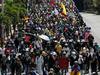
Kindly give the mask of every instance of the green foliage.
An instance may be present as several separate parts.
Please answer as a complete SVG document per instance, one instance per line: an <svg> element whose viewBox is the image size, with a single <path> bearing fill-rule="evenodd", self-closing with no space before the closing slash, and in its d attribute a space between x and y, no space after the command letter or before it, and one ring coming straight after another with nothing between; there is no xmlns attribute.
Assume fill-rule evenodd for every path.
<svg viewBox="0 0 100 75"><path fill-rule="evenodd" d="M16 26L16 24L17 26L19 22L20 22L22 18L26 13L26 6L25 2L22 2L27 0L5 0L4 5L4 13L0 13L0 23L4 23L2 24L5 25L6 31L6 33L9 33L11 26L11 24Z"/></svg>
<svg viewBox="0 0 100 75"><path fill-rule="evenodd" d="M95 7L99 7L100 5L100 0L93 0L93 3Z"/></svg>
<svg viewBox="0 0 100 75"><path fill-rule="evenodd" d="M0 24L2 22L6 25L10 25L11 23L10 19L11 21L11 18L10 17L2 13L0 13Z"/></svg>
<svg viewBox="0 0 100 75"><path fill-rule="evenodd" d="M100 0L93 0L93 4L95 8L95 10L98 11L96 12L100 14Z"/></svg>
<svg viewBox="0 0 100 75"><path fill-rule="evenodd" d="M0 24L3 20L3 15L4 14L0 13Z"/></svg>
<svg viewBox="0 0 100 75"><path fill-rule="evenodd" d="M3 21L4 25L11 24L12 22L13 25L17 25L18 23L22 18L22 15L23 17L26 13L26 11L25 4L21 1L23 0L5 0L4 7L4 14L1 14L0 12L0 21ZM8 22L7 23L7 21L8 21Z"/></svg>
<svg viewBox="0 0 100 75"><path fill-rule="evenodd" d="M26 13L26 9L23 5L23 3L21 3L21 0L16 2L16 0L15 0L12 2L6 1L5 6L5 14L9 16L10 18L11 16L12 25L14 22L14 24L19 22L22 16Z"/></svg>

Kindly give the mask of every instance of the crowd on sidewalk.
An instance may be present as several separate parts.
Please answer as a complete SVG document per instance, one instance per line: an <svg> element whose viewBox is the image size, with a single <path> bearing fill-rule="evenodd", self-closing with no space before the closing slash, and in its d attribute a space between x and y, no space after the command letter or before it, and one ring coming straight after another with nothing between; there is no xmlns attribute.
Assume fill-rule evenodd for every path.
<svg viewBox="0 0 100 75"><path fill-rule="evenodd" d="M94 37L91 33L91 28L87 26L84 22L82 17L79 13L73 1L71 0L47 0L38 0L42 2L39 3L39 2L35 4L33 10L29 16L30 17L28 21L25 25L25 27L24 36L19 38L18 34L19 32L17 29L11 37L12 38L7 39L7 41L4 48L0 48L0 65L1 75L7 75L8 72L11 72L11 75L21 75L24 71L25 75L66 75L69 69L69 66L71 66L71 71L70 75L84 75L85 73L89 73L89 69L91 68L91 72L95 74L93 75L97 75L98 71L100 71L100 45L99 47L98 43L94 42Z"/></svg>

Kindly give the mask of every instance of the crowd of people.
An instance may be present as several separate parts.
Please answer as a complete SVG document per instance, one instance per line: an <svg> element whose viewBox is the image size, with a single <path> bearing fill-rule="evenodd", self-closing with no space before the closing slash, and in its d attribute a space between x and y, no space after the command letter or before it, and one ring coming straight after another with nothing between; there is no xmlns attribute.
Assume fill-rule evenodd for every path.
<svg viewBox="0 0 100 75"><path fill-rule="evenodd" d="M29 16L31 18L29 18L27 23L25 23L25 29L23 33L24 35L23 37L19 37L18 35L19 31L17 29L14 33L7 41L4 48L0 48L0 67L1 75L7 75L10 71L11 75L22 75L23 72L26 75L67 75L65 74L69 73L69 69L71 69L70 75L81 75L88 74L91 67L91 70L92 74L97 75L98 71L100 71L100 45L99 47L98 43L94 42L94 37L91 33L91 28L87 26L84 22L82 17L79 13L77 8L72 0L48 0L36 0L40 2L36 2L32 10L33 10Z"/></svg>

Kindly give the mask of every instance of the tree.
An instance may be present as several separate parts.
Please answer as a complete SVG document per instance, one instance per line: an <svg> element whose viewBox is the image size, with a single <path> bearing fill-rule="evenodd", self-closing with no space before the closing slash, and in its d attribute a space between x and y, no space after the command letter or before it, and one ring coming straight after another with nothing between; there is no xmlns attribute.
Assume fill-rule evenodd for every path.
<svg viewBox="0 0 100 75"><path fill-rule="evenodd" d="M0 13L0 23L4 23L3 24L4 30L3 34L5 32L7 37L8 35L9 37L9 33L11 32L11 25L13 25L13 29L15 29L15 28L19 23L24 15L25 15L27 11L26 10L26 3L25 5L26 0L5 0L4 5L4 13ZM2 32L2 27L0 28L1 30ZM2 24L0 24L0 25L1 25ZM2 36L1 35L1 37L2 37Z"/></svg>
<svg viewBox="0 0 100 75"><path fill-rule="evenodd" d="M20 21L22 19L22 15L23 17L26 13L26 9L24 5L25 4L20 1L22 0L18 1L20 0L15 0L12 2L13 1L8 2L10 1L6 1L5 8L5 14L9 16L11 18L12 24L16 26Z"/></svg>
<svg viewBox="0 0 100 75"><path fill-rule="evenodd" d="M97 14L100 13L100 0L93 0L93 4L95 8L95 9L97 12Z"/></svg>
<svg viewBox="0 0 100 75"><path fill-rule="evenodd" d="M1 43L0 45L3 46L3 42L5 41L3 41L5 37L5 32L8 37L9 35L10 28L11 22L11 20L9 16L5 15L2 13L0 13L0 24L1 22L0 27L0 37L1 41L0 39Z"/></svg>

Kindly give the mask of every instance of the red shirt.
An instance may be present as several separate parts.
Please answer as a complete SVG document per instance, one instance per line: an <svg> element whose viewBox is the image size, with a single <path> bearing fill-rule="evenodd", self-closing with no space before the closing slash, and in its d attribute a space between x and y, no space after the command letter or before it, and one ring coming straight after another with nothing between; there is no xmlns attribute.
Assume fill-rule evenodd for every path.
<svg viewBox="0 0 100 75"><path fill-rule="evenodd" d="M59 65L60 69L67 69L69 65L69 61L68 58L64 57L62 57L57 61L59 61Z"/></svg>
<svg viewBox="0 0 100 75"><path fill-rule="evenodd" d="M64 32L67 32L69 30L66 28L65 27Z"/></svg>
<svg viewBox="0 0 100 75"><path fill-rule="evenodd" d="M25 35L25 41L26 43L30 42L30 36Z"/></svg>
<svg viewBox="0 0 100 75"><path fill-rule="evenodd" d="M6 47L5 52L6 55L11 53L11 48L7 48Z"/></svg>
<svg viewBox="0 0 100 75"><path fill-rule="evenodd" d="M32 46L31 44L29 47L30 49L34 47Z"/></svg>

